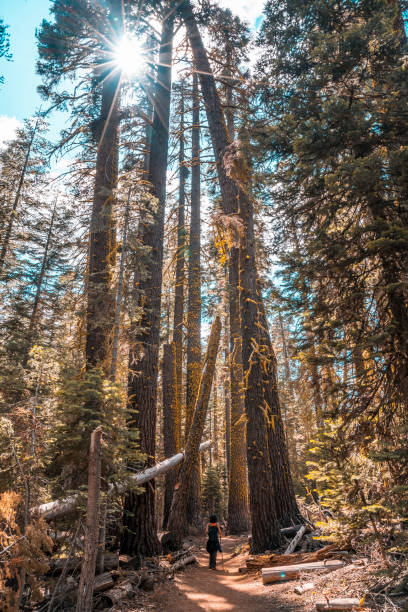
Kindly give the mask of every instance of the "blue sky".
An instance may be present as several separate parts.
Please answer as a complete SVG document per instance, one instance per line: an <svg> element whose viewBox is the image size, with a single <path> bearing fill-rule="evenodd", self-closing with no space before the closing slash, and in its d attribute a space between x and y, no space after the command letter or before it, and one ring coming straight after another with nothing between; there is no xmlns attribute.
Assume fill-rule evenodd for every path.
<svg viewBox="0 0 408 612"><path fill-rule="evenodd" d="M5 82L0 91L0 142L13 136L13 131L19 122L33 114L40 105L42 101L37 92L37 87L40 82L40 78L36 73L37 45L35 34L43 19L49 17L50 0L0 0L0 16L9 27L11 50L13 57L11 63L1 59L0 74L4 74ZM56 138L65 121L62 113L54 113L52 120L52 136Z"/></svg>
<svg viewBox="0 0 408 612"><path fill-rule="evenodd" d="M4 74L5 82L0 91L0 143L12 137L15 128L23 119L32 115L41 103L41 99L36 90L40 80L36 72L37 48L35 34L43 19L48 17L51 0L0 0L0 16L9 26L11 49L13 56L13 62L0 61L0 74ZM258 28L264 0L219 0L219 4L248 21L252 27ZM55 112L51 120L52 128L50 136L56 138L64 123L64 115Z"/></svg>
<svg viewBox="0 0 408 612"><path fill-rule="evenodd" d="M49 0L0 0L0 15L9 26L10 39L13 56L13 62L6 62L2 60L1 71L5 77L5 82L0 95L0 113L15 116L20 119L31 114L40 100L36 90L39 80L35 72L35 64L37 52L36 47L35 30L40 24L43 18L48 16Z"/></svg>

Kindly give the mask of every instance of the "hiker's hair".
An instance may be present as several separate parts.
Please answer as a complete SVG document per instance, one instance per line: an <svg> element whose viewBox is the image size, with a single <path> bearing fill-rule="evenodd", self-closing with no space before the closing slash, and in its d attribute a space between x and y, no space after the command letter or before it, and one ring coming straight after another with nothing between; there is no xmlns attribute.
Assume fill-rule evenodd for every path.
<svg viewBox="0 0 408 612"><path fill-rule="evenodd" d="M210 523L215 523L217 522L217 518L216 515L212 514L210 517Z"/></svg>

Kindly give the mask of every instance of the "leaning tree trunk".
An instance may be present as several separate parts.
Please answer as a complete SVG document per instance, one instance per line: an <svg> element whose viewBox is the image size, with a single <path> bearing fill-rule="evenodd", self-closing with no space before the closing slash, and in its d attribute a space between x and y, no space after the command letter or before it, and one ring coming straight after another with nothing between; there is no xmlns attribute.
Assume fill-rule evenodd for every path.
<svg viewBox="0 0 408 612"><path fill-rule="evenodd" d="M196 402L193 420L188 437L185 452L185 459L180 471L177 488L174 494L168 526L169 534L168 540L176 548L181 548L183 538L186 534L186 527L185 519L191 474L194 466L198 459L199 448L204 429L218 351L221 329L221 321L217 315L212 325L200 383L199 391Z"/></svg>
<svg viewBox="0 0 408 612"><path fill-rule="evenodd" d="M48 521L52 521L59 517L66 516L77 509L79 500L81 495L77 494L64 499L50 502L34 507L30 509L30 515L33 516L38 514ZM135 486L141 485L167 473L178 466L184 459L184 453L180 452L173 456L167 458L151 467L130 476L130 479ZM125 493L125 487L123 483L109 484L108 493ZM200 444L200 452L209 449L213 442L209 440Z"/></svg>
<svg viewBox="0 0 408 612"><path fill-rule="evenodd" d="M132 338L129 363L128 398L130 411L129 427L140 431L140 449L147 457L147 465L153 465L155 457L156 414L161 302L166 185L169 119L171 91L171 72L174 14L167 17L163 25L158 67L149 169L148 173L152 196L152 222L149 216L141 220L144 246L149 248L145 263L146 273L140 281L140 290L143 308L139 331ZM142 557L157 555L160 551L160 544L158 539L155 512L155 487L153 482L148 484L142 494L131 492L126 495L123 521L124 527L121 543L121 552Z"/></svg>
<svg viewBox="0 0 408 612"><path fill-rule="evenodd" d="M258 337L258 304L256 281L255 245L253 238L253 205L245 187L246 176L240 174L241 159L234 159L229 148L229 142L221 105L216 91L215 82L205 49L195 20L189 0L184 0L180 6L179 10L185 22L194 58L195 67L199 74L207 115L225 214L229 215L234 214L238 200L245 232L247 228L251 231L242 245L243 262L242 277L245 285L242 289L241 314L241 323L243 330L243 353L245 380L245 402L247 421L247 451L250 489L252 528L252 547L254 551L263 551L280 543L279 523L277 519L274 496L274 489L281 489L281 485L287 484L287 479L278 471L271 472L270 457L275 452L274 448L269 449L269 432L273 428L268 399L278 400L274 367L274 355L268 354L269 348L262 354L253 343L251 338ZM270 380L265 380L262 373L266 360L270 365L272 376ZM284 493L296 505L292 485ZM293 516L286 517L289 521L299 516L297 510ZM282 449L276 448L277 455ZM250 332L257 332L253 337Z"/></svg>
<svg viewBox="0 0 408 612"><path fill-rule="evenodd" d="M174 455L180 451L181 443L180 436L181 422L181 415L178 409L176 395L176 353L175 342L163 346L162 378L163 400L163 429L164 451L166 458ZM163 529L166 529L170 512L173 495L178 475L176 469L166 474L165 483Z"/></svg>
<svg viewBox="0 0 408 612"><path fill-rule="evenodd" d="M194 413L194 408L200 382L201 368L201 259L200 255L201 243L200 237L201 231L201 192L200 145L200 116L198 82L197 74L193 73L193 107L191 197L191 207L189 245L188 290L187 319L187 369L186 392L186 420L185 435L187 439ZM201 528L201 472L199 458L192 469L190 492L187 505L187 523L197 528Z"/></svg>

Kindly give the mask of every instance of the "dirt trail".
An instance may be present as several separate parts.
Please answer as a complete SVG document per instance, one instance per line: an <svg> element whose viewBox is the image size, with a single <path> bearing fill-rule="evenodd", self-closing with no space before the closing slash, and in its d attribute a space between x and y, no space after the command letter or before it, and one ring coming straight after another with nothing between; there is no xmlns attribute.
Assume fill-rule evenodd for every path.
<svg viewBox="0 0 408 612"><path fill-rule="evenodd" d="M289 592L283 592L282 585L264 587L258 576L242 574L238 574L238 568L244 564L242 555L233 557L234 551L238 545L244 542L243 538L229 536L224 538L222 542L223 547L224 565L219 553L217 561L217 571L208 570L208 558L203 545L198 557L199 565L190 567L176 576L175 580L170 584L158 587L154 595L155 610L162 612L229 612L233 611L248 612L270 612L274 611L287 612L305 611L307 609L293 593L293 585Z"/></svg>

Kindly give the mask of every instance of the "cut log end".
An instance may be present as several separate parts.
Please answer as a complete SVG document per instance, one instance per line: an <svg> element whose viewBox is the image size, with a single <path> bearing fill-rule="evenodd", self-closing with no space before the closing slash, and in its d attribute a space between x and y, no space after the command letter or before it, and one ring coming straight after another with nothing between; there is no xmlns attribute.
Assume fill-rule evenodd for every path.
<svg viewBox="0 0 408 612"><path fill-rule="evenodd" d="M305 593L306 592L313 590L315 587L314 583L308 582L310 583L305 583L302 585L298 585L294 590L296 594L301 595Z"/></svg>

